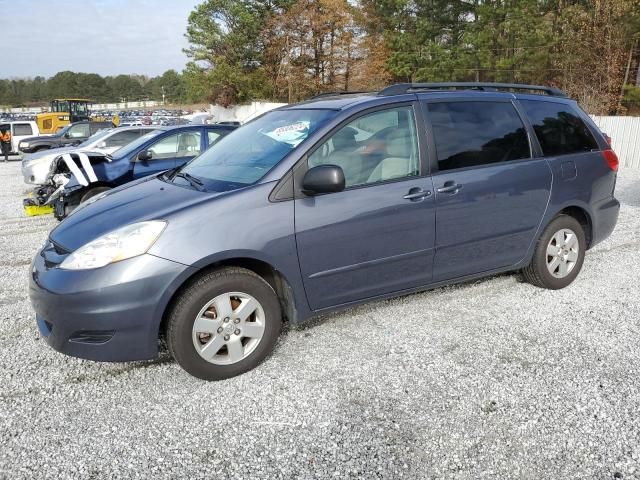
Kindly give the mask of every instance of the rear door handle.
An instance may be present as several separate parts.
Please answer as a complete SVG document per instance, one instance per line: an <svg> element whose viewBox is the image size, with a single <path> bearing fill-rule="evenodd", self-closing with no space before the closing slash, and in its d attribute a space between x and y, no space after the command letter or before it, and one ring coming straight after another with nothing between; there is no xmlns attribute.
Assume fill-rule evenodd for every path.
<svg viewBox="0 0 640 480"><path fill-rule="evenodd" d="M437 189L436 191L439 193L451 193L455 194L456 193L461 189L462 189L462 185L460 184L456 184L456 183L452 181L449 181L445 182L444 186Z"/></svg>
<svg viewBox="0 0 640 480"><path fill-rule="evenodd" d="M403 196L404 199L411 200L418 200L422 199L431 195L431 191L427 190L423 190L416 188L412 188L409 192L409 193Z"/></svg>

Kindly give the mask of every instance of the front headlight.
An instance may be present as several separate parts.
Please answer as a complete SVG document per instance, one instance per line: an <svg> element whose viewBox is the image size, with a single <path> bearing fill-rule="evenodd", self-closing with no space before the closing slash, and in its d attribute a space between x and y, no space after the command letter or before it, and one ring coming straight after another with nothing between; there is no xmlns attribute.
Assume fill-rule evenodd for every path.
<svg viewBox="0 0 640 480"><path fill-rule="evenodd" d="M30 144L27 142L20 142L19 144L19 148L28 148Z"/></svg>
<svg viewBox="0 0 640 480"><path fill-rule="evenodd" d="M108 233L88 243L69 255L60 265L60 269L77 270L90 269L102 267L111 263L141 255L147 252L155 242L166 226L166 221L146 221L125 226Z"/></svg>

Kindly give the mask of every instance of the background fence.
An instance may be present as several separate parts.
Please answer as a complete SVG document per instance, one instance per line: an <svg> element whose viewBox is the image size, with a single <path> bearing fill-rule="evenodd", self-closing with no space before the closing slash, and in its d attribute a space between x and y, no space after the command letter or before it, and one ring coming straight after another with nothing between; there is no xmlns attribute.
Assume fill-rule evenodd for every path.
<svg viewBox="0 0 640 480"><path fill-rule="evenodd" d="M640 168L640 117L604 116L592 116L595 123L599 126L601 130L612 138L612 147L618 156L622 166Z"/></svg>

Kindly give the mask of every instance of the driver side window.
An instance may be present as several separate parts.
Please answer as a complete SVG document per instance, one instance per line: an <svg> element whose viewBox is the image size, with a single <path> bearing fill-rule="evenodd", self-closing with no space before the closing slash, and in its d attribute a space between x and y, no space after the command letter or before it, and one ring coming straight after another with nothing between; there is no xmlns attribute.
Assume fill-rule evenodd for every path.
<svg viewBox="0 0 640 480"><path fill-rule="evenodd" d="M308 168L320 165L327 164L340 166L344 172L346 188L419 175L419 156L415 120L412 107L404 106L387 110L379 111L357 118L337 131L308 158Z"/></svg>
<svg viewBox="0 0 640 480"><path fill-rule="evenodd" d="M198 155L201 149L200 132L192 131L174 134L164 138L152 145L148 150L152 152L152 159L166 159L173 158L194 157Z"/></svg>

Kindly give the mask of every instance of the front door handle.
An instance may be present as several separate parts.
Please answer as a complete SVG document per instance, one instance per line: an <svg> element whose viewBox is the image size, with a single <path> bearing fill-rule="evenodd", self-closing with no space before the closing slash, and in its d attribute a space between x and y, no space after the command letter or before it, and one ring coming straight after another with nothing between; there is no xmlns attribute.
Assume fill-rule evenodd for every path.
<svg viewBox="0 0 640 480"><path fill-rule="evenodd" d="M409 192L409 193L403 196L404 199L411 200L411 201L420 200L431 195L431 191L427 190L422 190L418 188L412 188Z"/></svg>
<svg viewBox="0 0 640 480"><path fill-rule="evenodd" d="M461 184L456 184L455 182L451 181L447 181L444 185L436 190L439 193L450 193L454 194L458 192L458 191L463 188Z"/></svg>

